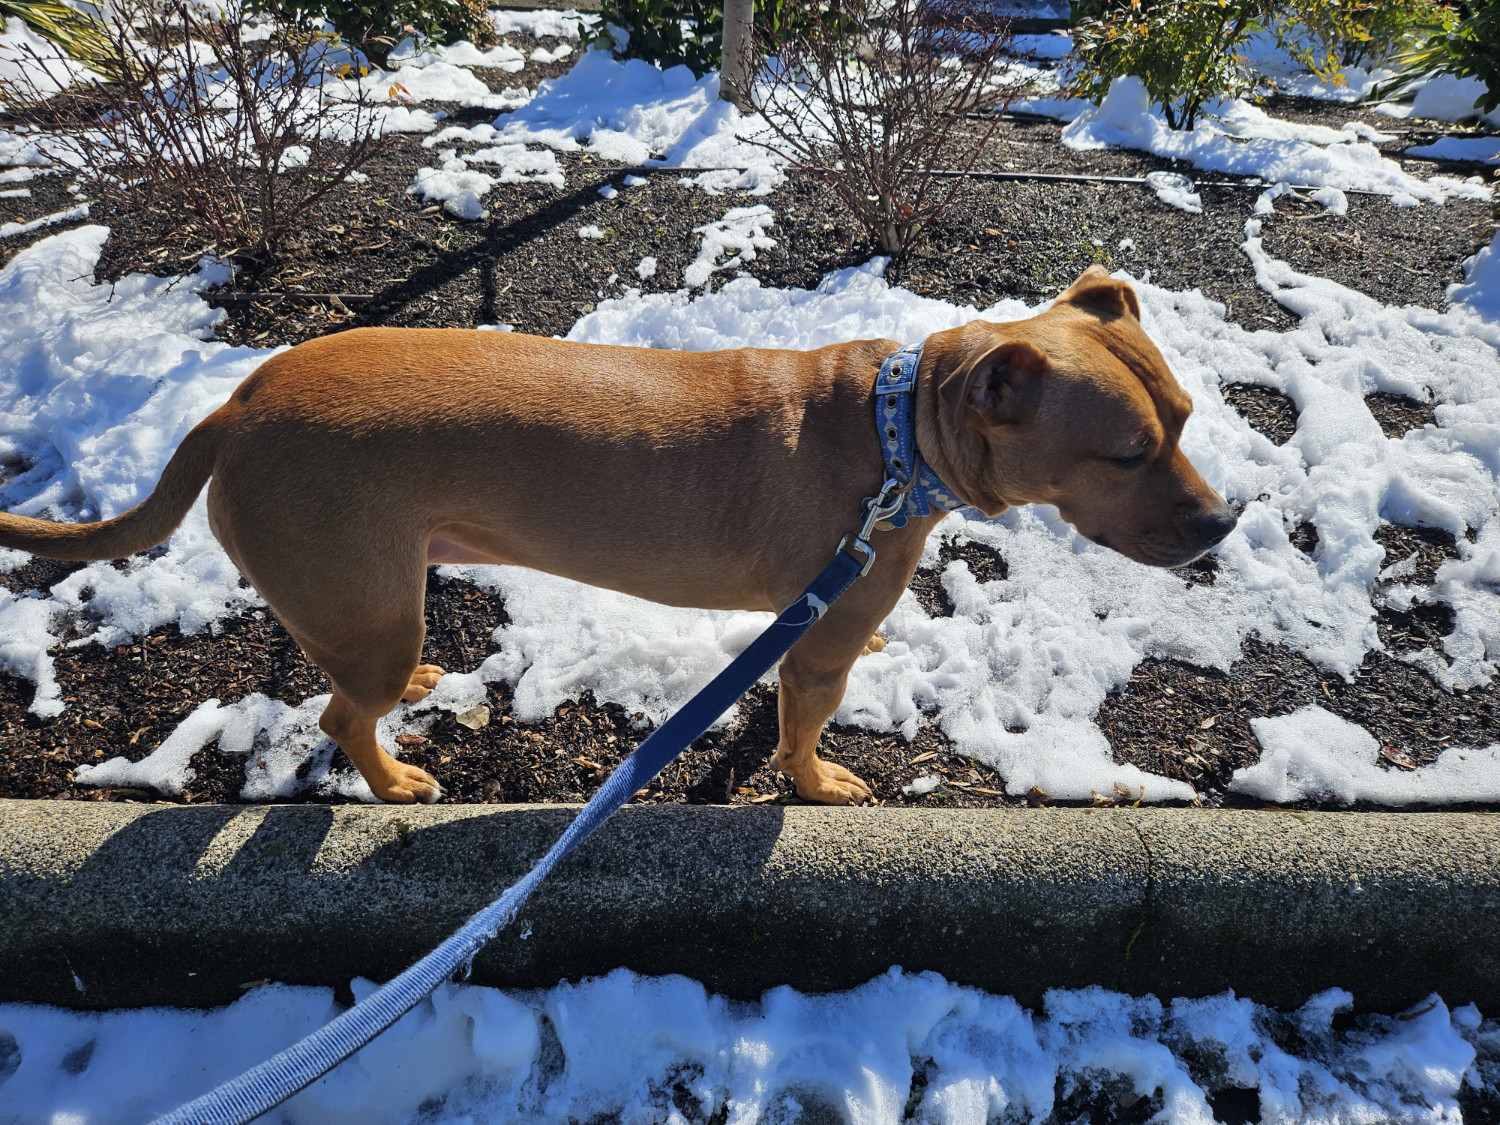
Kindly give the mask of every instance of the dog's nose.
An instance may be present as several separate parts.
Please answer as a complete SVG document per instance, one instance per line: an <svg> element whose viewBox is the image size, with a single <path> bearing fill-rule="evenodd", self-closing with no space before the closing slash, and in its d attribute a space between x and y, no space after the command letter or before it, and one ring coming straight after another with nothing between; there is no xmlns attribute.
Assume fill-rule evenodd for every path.
<svg viewBox="0 0 1500 1125"><path fill-rule="evenodd" d="M1188 521L1190 531L1204 544L1208 546L1216 545L1225 539L1237 525L1238 517L1226 504L1221 503L1216 508L1194 514Z"/></svg>

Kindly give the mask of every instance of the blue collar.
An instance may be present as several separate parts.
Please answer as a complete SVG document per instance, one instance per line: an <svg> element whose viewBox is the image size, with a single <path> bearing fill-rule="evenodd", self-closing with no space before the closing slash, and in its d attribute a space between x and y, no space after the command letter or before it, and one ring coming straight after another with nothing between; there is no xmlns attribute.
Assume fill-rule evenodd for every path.
<svg viewBox="0 0 1500 1125"><path fill-rule="evenodd" d="M916 479L906 491L904 503L894 516L875 525L882 531L904 526L909 518L927 516L934 510L953 511L967 506L921 459L916 443L914 393L923 344L918 343L903 347L885 358L877 378L876 425L881 439L886 479L895 479L905 488L916 471Z"/></svg>

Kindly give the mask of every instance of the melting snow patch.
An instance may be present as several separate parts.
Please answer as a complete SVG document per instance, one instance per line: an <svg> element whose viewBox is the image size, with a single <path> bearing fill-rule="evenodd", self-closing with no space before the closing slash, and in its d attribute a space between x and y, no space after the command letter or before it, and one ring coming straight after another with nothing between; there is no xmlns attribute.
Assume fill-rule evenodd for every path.
<svg viewBox="0 0 1500 1125"><path fill-rule="evenodd" d="M90 279L108 229L88 226L50 237L17 253L0 274L0 304L18 314L0 318L0 352L7 358L0 380L0 458L21 462L25 469L0 486L0 508L21 514L82 519L111 518L140 501L153 489L170 455L191 427L221 404L239 382L275 351L228 347L211 339L212 328L225 314L207 305L197 294L230 278L228 267L208 266L185 280L132 275L112 285L95 285ZM66 617L83 611L95 625L84 640L116 645L170 621L186 632L201 631L220 617L258 603L209 532L201 498L160 555L132 560L123 570L103 561L89 564L37 596L0 592L0 660L7 669L37 682L33 712L52 717L63 710L49 652Z"/></svg>
<svg viewBox="0 0 1500 1125"><path fill-rule="evenodd" d="M955 985L932 973L910 974L895 968L855 990L810 996L782 986L747 1004L715 996L687 977L641 977L625 970L532 993L446 983L373 1043L286 1103L277 1114L291 1125L425 1121L452 1123L587 1121L790 1121L810 1112L854 1125L893 1125L908 1120L944 1125L1067 1118L1070 1104L1149 1102L1160 1125L1206 1125L1214 1120L1208 1097L1224 1090L1252 1091L1265 1122L1457 1122L1461 1084L1478 1078L1476 1043L1493 1041L1499 1029L1471 1006L1452 1011L1436 996L1402 1017L1359 1015L1347 1030L1332 1023L1354 999L1339 989L1317 995L1297 1012L1282 1014L1227 993L1200 999L1133 998L1098 988L1048 991L1039 1012L1026 1011L1010 998ZM262 985L228 1007L209 1011L160 1009L78 1012L36 1005L0 1005L0 1031L12 1048L6 1060L6 1118L19 1124L150 1119L253 1065L334 1018L341 1011L329 988ZM352 994L362 1000L376 986L356 979Z"/></svg>
<svg viewBox="0 0 1500 1125"><path fill-rule="evenodd" d="M1445 160L1494 163L1500 160L1500 137L1461 138L1448 136L1429 144L1411 147L1405 150L1407 156L1423 156Z"/></svg>
<svg viewBox="0 0 1500 1125"><path fill-rule="evenodd" d="M742 171L714 171L698 178L708 190L745 190L764 195L785 180L780 161L746 139L760 133L765 125L757 116L745 117L729 103L719 100L717 74L698 79L683 65L663 71L637 58L620 62L604 51L589 51L562 77L541 83L536 96L527 106L495 121L494 128L501 139L541 143L561 151L574 151L585 146L603 158L630 164L656 163L710 169L746 169Z"/></svg>
<svg viewBox="0 0 1500 1125"><path fill-rule="evenodd" d="M1345 805L1362 800L1388 805L1500 802L1500 743L1484 749L1449 748L1431 764L1412 771L1382 768L1378 743L1366 730L1314 705L1283 717L1251 719L1251 726L1263 750L1259 763L1236 771L1228 789L1275 802L1334 800Z"/></svg>
<svg viewBox="0 0 1500 1125"><path fill-rule="evenodd" d="M732 208L720 219L695 229L694 233L702 235L702 242L698 256L684 271L684 282L690 288L698 288L705 285L712 273L753 260L759 251L776 245L776 240L764 233L776 221L772 210L766 205Z"/></svg>
<svg viewBox="0 0 1500 1125"><path fill-rule="evenodd" d="M1274 182L1364 190L1439 204L1450 198L1489 199L1488 187L1445 177L1424 181L1403 171L1399 164L1382 156L1369 139L1390 139L1365 127L1347 126L1341 131L1276 121L1254 107L1235 102L1223 108L1220 121L1201 120L1192 131L1172 130L1151 104L1143 84L1136 78L1117 78L1100 106L1087 109L1062 131L1063 144L1083 151L1119 145L1185 161L1205 170L1256 176Z"/></svg>
<svg viewBox="0 0 1500 1125"><path fill-rule="evenodd" d="M89 217L90 206L87 202L66 210L55 213L27 222L6 222L0 225L0 239L18 236L51 226L85 219Z"/></svg>
<svg viewBox="0 0 1500 1125"><path fill-rule="evenodd" d="M1453 305L1461 306L1490 321L1500 323L1500 233L1488 245L1464 263L1465 283L1449 286L1446 296Z"/></svg>

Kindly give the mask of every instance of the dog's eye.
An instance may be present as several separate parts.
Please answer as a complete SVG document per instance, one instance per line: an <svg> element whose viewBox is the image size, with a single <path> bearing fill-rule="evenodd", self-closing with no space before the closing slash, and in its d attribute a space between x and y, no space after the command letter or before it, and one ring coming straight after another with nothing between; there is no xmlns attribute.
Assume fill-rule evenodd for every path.
<svg viewBox="0 0 1500 1125"><path fill-rule="evenodd" d="M1138 453L1129 457L1113 458L1110 459L1111 463L1117 467L1124 469L1128 469L1138 467L1144 465L1148 457L1147 451L1143 450Z"/></svg>

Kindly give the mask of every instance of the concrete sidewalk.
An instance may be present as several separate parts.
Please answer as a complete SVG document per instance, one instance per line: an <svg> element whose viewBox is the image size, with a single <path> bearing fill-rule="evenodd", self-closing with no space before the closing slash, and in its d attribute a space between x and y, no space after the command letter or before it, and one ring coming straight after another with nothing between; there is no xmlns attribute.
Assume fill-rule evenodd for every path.
<svg viewBox="0 0 1500 1125"><path fill-rule="evenodd" d="M1258 812L1139 809L986 811L628 806L564 865L474 964L474 982L530 988L625 966L646 974L686 973L714 991L749 998L778 983L813 991L851 987L896 964L1038 1003L1045 989L1093 984L1168 997L1233 990L1265 1003L1288 1007L1333 984L1352 990L1360 1007L1397 1011L1438 990L1449 1003L1500 1008L1500 815ZM0 998L86 1007L222 1004L259 980L341 985L356 975L385 980L408 965L521 874L559 834L575 810L561 806L196 806L0 801Z"/></svg>

